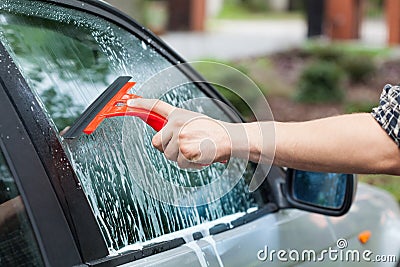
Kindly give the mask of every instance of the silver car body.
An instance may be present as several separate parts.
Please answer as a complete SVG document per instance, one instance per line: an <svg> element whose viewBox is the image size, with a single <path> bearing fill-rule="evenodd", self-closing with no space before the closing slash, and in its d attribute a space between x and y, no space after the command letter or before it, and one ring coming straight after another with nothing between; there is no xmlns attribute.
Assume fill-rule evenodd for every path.
<svg viewBox="0 0 400 267"><path fill-rule="evenodd" d="M123 265L124 267L137 266L164 266L168 267L185 266L298 266L397 266L400 249L400 212L397 202L387 192L365 184L359 184L356 198L349 213L340 217L330 217L292 209L282 210L276 213L267 215L253 222L213 236L209 236L200 240L191 242L178 248L137 261ZM257 254L267 246L269 250L296 250L300 252L312 250L318 253L325 249L339 250L336 242L341 239L345 239L349 245L342 251L356 250L360 252L360 261L354 260L349 256L349 261L330 260L327 254L323 262L319 261L317 257L315 262L295 262L291 261L285 262L280 261L275 257L271 262L269 258L264 261L259 259ZM365 230L370 230L371 238L365 245L358 240L358 235ZM373 262L375 255L389 256L393 259L397 258L397 262ZM373 253L370 257L371 263L362 259L362 253L369 250Z"/></svg>

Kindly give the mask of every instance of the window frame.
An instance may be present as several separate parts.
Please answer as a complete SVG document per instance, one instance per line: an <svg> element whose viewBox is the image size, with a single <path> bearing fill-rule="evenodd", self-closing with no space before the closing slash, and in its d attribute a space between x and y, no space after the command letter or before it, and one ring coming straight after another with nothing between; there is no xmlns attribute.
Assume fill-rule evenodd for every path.
<svg viewBox="0 0 400 267"><path fill-rule="evenodd" d="M14 97L9 96L14 95L18 89L23 89L23 79L21 75L18 75L17 70L7 68L8 64L13 64L10 56L6 54L3 46L0 42L0 54L3 62L0 66L0 114L3 114L0 118L0 149L3 153L11 173L14 178L25 207L35 237L45 266L70 266L82 262L82 260L70 229L49 178L35 148L31 138L26 129L20 114L15 107Z"/></svg>
<svg viewBox="0 0 400 267"><path fill-rule="evenodd" d="M50 123L47 116L37 100L32 90L29 86L3 44L0 42L0 54L3 60L0 69L0 75L2 88L8 96L13 104L19 119L22 123L21 129L26 130L36 152L39 157L47 175L43 178L50 182L59 204L68 223L76 244L84 261L91 261L108 255L108 249L92 210L76 176L66 155L55 131ZM38 221L38 225L46 225L46 221ZM35 188L37 193L43 191L39 188Z"/></svg>
<svg viewBox="0 0 400 267"><path fill-rule="evenodd" d="M7 74L8 69L0 67L0 77L13 76L4 88L14 105L27 133L47 174L42 178L49 180L54 191L45 194L55 194L61 207L83 262L90 262L90 265L99 266L103 264L117 263L121 264L149 256L153 254L178 247L185 243L183 239L179 238L166 242L160 243L140 251L131 252L113 257L109 257L108 249L92 210L82 189L79 185L79 181L74 171L67 166L71 166L62 146L44 111L40 110L34 114L29 110L32 105L40 107L31 89L1 42L0 45L0 55L4 54L8 56L11 72ZM167 59L172 65L176 65L178 69L192 81L206 81L201 75L187 64L180 64L187 62L159 38L144 28L131 18L107 3L93 0L37 0L39 1L77 10L85 13L97 16L118 26L142 40L152 39L151 45L155 51ZM208 97L220 100L223 104L216 103L231 120L237 122L244 122L243 118L230 103L209 84L205 82L195 82L203 93ZM257 212L247 215L238 222L238 226L247 223L272 212L277 211L277 207L271 203ZM219 228L213 234L222 232L230 228ZM55 167L54 162L62 160L63 164ZM39 220L36 225L43 225L43 221ZM66 167L66 171L61 171L62 167ZM13 89L18 91L13 93ZM20 153L17 149L15 153ZM60 262L57 266L62 266ZM261 198L266 199L265 195Z"/></svg>

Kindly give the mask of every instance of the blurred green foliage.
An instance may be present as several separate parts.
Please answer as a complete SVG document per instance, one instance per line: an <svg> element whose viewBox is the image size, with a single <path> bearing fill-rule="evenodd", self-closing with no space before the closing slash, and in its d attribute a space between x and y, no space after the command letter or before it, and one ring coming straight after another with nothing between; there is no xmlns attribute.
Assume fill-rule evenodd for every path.
<svg viewBox="0 0 400 267"><path fill-rule="evenodd" d="M219 18L228 19L252 19L275 18L283 19L294 18L304 18L305 15L304 10L304 1L294 0L289 0L288 10L284 12L276 12L271 9L267 0L224 0L223 8L219 15ZM370 18L379 18L383 17L384 13L384 0L366 0L364 8L366 16Z"/></svg>
<svg viewBox="0 0 400 267"><path fill-rule="evenodd" d="M303 18L301 10L297 9L293 11L289 12L274 12L270 10L269 6L268 1L264 0L224 0L224 4L222 9L218 17L222 19L242 19L246 20L257 19L280 19Z"/></svg>
<svg viewBox="0 0 400 267"><path fill-rule="evenodd" d="M25 75L29 77L30 85L41 98L48 114L50 115L59 132L66 127L72 125L76 118L81 114L85 107L70 95L67 90L63 91L53 86L53 83L64 84L69 81L73 81L77 80L87 82L97 81L106 84L106 78L110 70L109 62L96 43L88 29L77 31L75 27L68 24L62 25L60 22L31 17L26 17L25 20L31 23L27 25L22 23L14 25L3 25L1 28L5 34L8 43L12 48L16 56L26 64L23 70ZM62 26L62 33L55 30ZM51 79L52 83L45 80ZM40 28L33 25L40 25ZM27 43L25 40L31 40Z"/></svg>
<svg viewBox="0 0 400 267"><path fill-rule="evenodd" d="M349 55L347 56L343 56L339 62L339 64L343 69L348 76L349 80L354 83L366 81L368 77L376 71L376 66L374 60L371 56L359 55Z"/></svg>
<svg viewBox="0 0 400 267"><path fill-rule="evenodd" d="M241 5L245 8L252 12L268 11L269 10L269 6L267 1L263 0L240 0L235 2L238 2L236 3Z"/></svg>
<svg viewBox="0 0 400 267"><path fill-rule="evenodd" d="M366 2L366 13L367 17L373 18L378 17L382 17L384 14L384 0L369 0L367 1Z"/></svg>
<svg viewBox="0 0 400 267"><path fill-rule="evenodd" d="M367 113L371 112L374 107L378 106L378 103L366 102L350 102L345 104L345 113L349 113L347 114L354 113L367 112Z"/></svg>
<svg viewBox="0 0 400 267"><path fill-rule="evenodd" d="M396 176L384 175L358 175L359 181L362 182L375 186L376 186L387 191L393 195L398 202L400 202L400 177Z"/></svg>
<svg viewBox="0 0 400 267"><path fill-rule="evenodd" d="M386 55L390 53L390 48L377 48L368 46L364 46L357 43L338 43L315 41L310 41L305 43L301 49L307 54L316 56L320 53L326 53L347 54L353 54L369 56L381 56Z"/></svg>
<svg viewBox="0 0 400 267"><path fill-rule="evenodd" d="M253 105L257 100L255 95L252 90L245 90L253 84L248 77L249 69L242 65L234 64L232 62L220 61L217 63L213 60L202 60L202 61L191 64L200 74L216 88L218 92L231 102L236 109L245 117L250 120L254 117L254 115L249 105ZM243 99L245 99L251 103L246 103ZM234 68L230 66L236 66ZM238 95L239 92L241 96Z"/></svg>
<svg viewBox="0 0 400 267"><path fill-rule="evenodd" d="M358 82L365 82L369 76L373 74L376 70L375 56L386 54L387 50L383 49L378 49L364 48L359 46L332 44L324 45L312 43L313 44L305 46L304 51L309 56L318 60L332 62L342 69L351 82L357 83Z"/></svg>
<svg viewBox="0 0 400 267"><path fill-rule="evenodd" d="M302 52L303 52L305 56L312 57L320 60L323 61L338 62L342 56L344 52L344 48L334 45L329 44L327 45L321 44L316 44L313 42L305 45Z"/></svg>
<svg viewBox="0 0 400 267"><path fill-rule="evenodd" d="M330 102L339 102L343 100L344 94L342 88L342 82L344 78L344 73L336 64L325 61L315 61L306 68L301 75L298 84L298 91L295 97L297 101L309 103Z"/></svg>
<svg viewBox="0 0 400 267"><path fill-rule="evenodd" d="M328 44L316 42L310 42L304 46L302 53L313 62L308 68L305 68L299 79L298 86L298 91L296 95L296 100L309 103L328 102L341 102L343 99L342 88L350 85L345 85L346 80L352 83L365 83L373 76L377 69L376 58L381 58L389 54L389 50L385 49L377 49L348 44ZM371 103L348 103L345 109L347 113L370 111L375 104Z"/></svg>
<svg viewBox="0 0 400 267"><path fill-rule="evenodd" d="M68 94L64 94L60 92L53 87L51 87L44 91L41 95L44 104L46 108L48 113L51 114L53 120L58 129L61 130L65 129L67 126L71 126L75 121L76 118L81 114L82 106L76 104L74 100Z"/></svg>
<svg viewBox="0 0 400 267"><path fill-rule="evenodd" d="M249 106L248 103L245 102L242 97L241 97L232 90L228 88L222 86L216 85L214 85L214 89L215 87L219 93L228 100L247 121L254 120L255 115L254 114L252 110Z"/></svg>

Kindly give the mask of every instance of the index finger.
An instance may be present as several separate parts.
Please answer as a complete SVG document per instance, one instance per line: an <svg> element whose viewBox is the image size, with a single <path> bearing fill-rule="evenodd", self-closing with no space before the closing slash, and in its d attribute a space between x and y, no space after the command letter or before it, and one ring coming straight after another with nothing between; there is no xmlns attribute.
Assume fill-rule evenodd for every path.
<svg viewBox="0 0 400 267"><path fill-rule="evenodd" d="M143 109L152 111L166 118L177 108L165 102L157 99L151 99L135 98L137 99L132 99L127 101L127 105L130 107L142 108Z"/></svg>

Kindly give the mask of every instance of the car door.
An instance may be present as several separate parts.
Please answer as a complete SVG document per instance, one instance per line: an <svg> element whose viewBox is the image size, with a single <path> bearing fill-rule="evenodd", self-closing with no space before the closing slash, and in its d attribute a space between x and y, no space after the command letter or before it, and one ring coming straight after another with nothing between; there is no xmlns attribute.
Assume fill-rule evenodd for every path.
<svg viewBox="0 0 400 267"><path fill-rule="evenodd" d="M167 244L160 244L155 251L182 245L182 236L174 237L172 233L201 224L205 221L215 221L228 215L238 216L257 206L257 200L250 194L244 193L245 182L237 179L247 175L252 167L237 160L230 163L234 167L227 173L234 173L237 177L231 193L217 197L212 195L220 192L197 193L197 198L216 198L196 208L182 202L182 207L167 203L142 189L133 175L137 175L143 180L171 179L171 182L199 185L210 183L213 178L217 178L225 169L225 165L218 163L200 172L190 172L181 170L169 162L151 146L151 137L154 133L140 121L133 119L118 118L105 121L93 136L81 136L75 140L65 140L60 133L78 117L118 75L132 74L137 85L141 85L154 75L172 66L171 55L167 53L161 54L162 48L157 49L157 39L148 37L144 31L136 29L135 35L99 17L78 10L81 6L68 9L61 6L39 1L2 1L2 42L19 70L27 81L20 90L9 89L19 106L26 125L34 140L39 154L51 176L51 181L59 196L86 262L122 250L140 250L135 257L141 257L145 253L151 253L143 249L147 242L160 243L167 239ZM211 110L213 116L227 120L233 120L216 102L205 101L207 96L218 96L210 90L206 90L190 81L188 73L175 69L173 78L165 79L150 91L141 90L144 97L161 97L175 105L187 102L187 107L198 111ZM81 193L83 189L92 213L86 214L87 208ZM162 89L171 87L170 81L178 82L171 91L163 93ZM96 217L98 232L93 225L90 216ZM188 197L182 196L181 202L196 201ZM201 104L188 101L198 98ZM34 122L27 117L35 117ZM102 243L97 241L100 235Z"/></svg>
<svg viewBox="0 0 400 267"><path fill-rule="evenodd" d="M208 265L253 266L266 264L257 258L257 253L268 245L270 249L297 248L322 249L334 244L334 237L330 232L326 217L294 210L279 211L266 194L248 193L247 186L255 166L233 158L228 164L217 163L195 172L180 169L152 147L151 138L155 132L139 119L124 117L105 120L91 136L84 135L72 140L63 139L63 130L74 122L114 79L122 75L130 75L136 83L134 90L144 97L160 98L174 105L191 109L225 121L240 121L239 117L226 106L223 99L208 85L198 81L199 77L190 67L177 65L183 61L158 39L111 7L94 1L37 1L5 0L0 3L1 39L3 50L12 57L10 73L22 73L23 78L14 83L15 88L7 88L12 97L57 195L84 263L96 266L112 266L132 262L136 264L204 266ZM282 178L286 174L275 167L270 178ZM201 189L191 194L181 188ZM277 266L290 263L272 262Z"/></svg>

